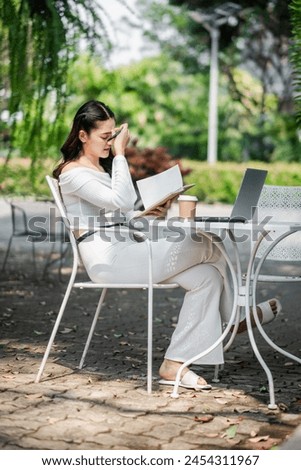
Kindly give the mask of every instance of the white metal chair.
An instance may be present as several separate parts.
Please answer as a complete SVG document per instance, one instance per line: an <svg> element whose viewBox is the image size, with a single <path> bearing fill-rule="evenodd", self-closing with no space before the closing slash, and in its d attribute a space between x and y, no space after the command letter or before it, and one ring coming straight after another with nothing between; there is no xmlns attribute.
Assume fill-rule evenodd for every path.
<svg viewBox="0 0 301 470"><path fill-rule="evenodd" d="M34 226L35 230L31 229L31 219L27 210L26 209L26 203L22 201L18 202L14 201L6 201L10 205L11 213L11 225L12 229L4 257L2 267L2 271L5 271L8 259L11 251L12 243L14 238L24 238L31 243L32 255L35 276L37 274L36 255L35 244L41 242L44 236L43 229L38 226ZM53 265L52 255L54 251L56 241L60 242L60 248L59 252L60 256L59 265L59 275L60 277L63 263L64 256L66 255L67 249L64 245L64 243L69 241L64 232L55 230L47 230L47 240L51 241L52 245L47 257L43 271L43 276L45 275L50 265ZM43 205L47 204L47 209L50 209L49 201L41 201ZM35 203L40 202L40 201L35 201ZM45 209L43 206L43 212Z"/></svg>
<svg viewBox="0 0 301 470"><path fill-rule="evenodd" d="M46 175L47 181L53 197L68 232L73 254L73 266L72 271L61 306L40 366L35 382L39 382L43 373L53 343L73 287L82 289L87 288L102 289L98 303L79 365L79 369L82 369L97 322L99 315L102 306L108 289L114 289L118 288L127 289L148 289L148 324L147 347L147 390L150 394L152 390L152 338L153 316L153 289L168 289L180 287L177 283L152 283L152 254L151 245L146 235L138 231L133 231L133 236L136 241L145 243L146 251L146 259L148 259L149 273L148 283L134 283L125 282L121 284L113 283L97 283L90 281L80 282L76 282L77 273L80 262L80 257L75 237L66 214L65 208L61 197L57 180Z"/></svg>
<svg viewBox="0 0 301 470"><path fill-rule="evenodd" d="M253 309L253 313L257 327L261 335L272 348L285 356L301 364L301 358L291 354L274 343L267 334L261 325L257 316L256 305L256 295L258 282L278 283L285 282L301 282L301 275L296 273L296 268L291 275L289 272L293 267L300 268L301 256L301 187L290 187L265 185L262 192L258 205L258 222L263 224L266 223L276 223L276 230L264 232L253 247L254 264L247 274L246 285L251 286L251 296ZM270 408L276 408L275 401L273 379L270 370L259 352L254 339L253 333L250 331L254 351L268 378L270 395ZM265 261L273 261L271 273L262 274L262 267L267 265ZM283 222L290 224L285 228L277 229L277 222L280 228ZM290 262L290 267L284 273L281 267L288 264ZM250 308L248 300L246 303L246 309Z"/></svg>
<svg viewBox="0 0 301 470"><path fill-rule="evenodd" d="M12 231L9 239L2 266L2 271L5 271L6 266L7 262L12 246L12 242L14 238L27 237L32 237L32 255L35 274L36 272L35 245L35 241L37 240L37 235L33 232L28 229L28 222L26 213L24 209L19 205L11 201L7 201L10 206L11 211L11 215Z"/></svg>

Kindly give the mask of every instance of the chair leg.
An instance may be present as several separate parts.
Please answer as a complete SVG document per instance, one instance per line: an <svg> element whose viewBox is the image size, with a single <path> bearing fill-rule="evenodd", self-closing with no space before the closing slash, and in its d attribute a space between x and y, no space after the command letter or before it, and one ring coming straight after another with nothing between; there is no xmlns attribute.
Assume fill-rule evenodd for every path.
<svg viewBox="0 0 301 470"><path fill-rule="evenodd" d="M147 393L150 394L152 393L152 348L153 326L153 286L149 284L148 293L148 329L147 352Z"/></svg>
<svg viewBox="0 0 301 470"><path fill-rule="evenodd" d="M214 368L214 376L212 380L213 383L218 383L220 382L219 375L220 365L218 364L216 364Z"/></svg>
<svg viewBox="0 0 301 470"><path fill-rule="evenodd" d="M43 373L45 366L49 356L50 351L56 335L62 318L68 301L70 296L71 291L73 286L75 273L73 273L69 281L69 283L64 297L61 306L54 326L52 332L51 336L48 342L48 344L41 363L37 376L36 375L35 383L39 382Z"/></svg>
<svg viewBox="0 0 301 470"><path fill-rule="evenodd" d="M67 243L67 245L63 250L63 246L64 242L62 241L61 240L60 253L59 271L59 281L62 282L62 270L64 261L67 253L69 249L69 243Z"/></svg>
<svg viewBox="0 0 301 470"><path fill-rule="evenodd" d="M4 259L2 266L2 271L4 271L6 266L7 260L10 252L13 236L14 235L11 235L9 240L7 248Z"/></svg>
<svg viewBox="0 0 301 470"><path fill-rule="evenodd" d="M43 271L43 276L41 277L45 278L47 272L49 267L56 261L54 260L52 260L51 257L54 252L55 248L55 242L49 242L52 244L49 252L47 256Z"/></svg>
<svg viewBox="0 0 301 470"><path fill-rule="evenodd" d="M37 269L36 258L35 243L36 242L32 241L32 255L34 270L34 275L36 279L37 277Z"/></svg>
<svg viewBox="0 0 301 470"><path fill-rule="evenodd" d="M103 288L94 316L90 330L88 336L84 349L78 368L81 369L83 368L84 361L90 345L95 329L99 315L102 306L108 289L107 288Z"/></svg>

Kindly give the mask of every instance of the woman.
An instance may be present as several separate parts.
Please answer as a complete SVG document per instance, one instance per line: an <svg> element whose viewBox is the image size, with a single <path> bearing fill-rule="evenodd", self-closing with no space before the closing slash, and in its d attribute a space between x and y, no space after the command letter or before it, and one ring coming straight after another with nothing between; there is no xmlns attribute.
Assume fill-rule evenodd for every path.
<svg viewBox="0 0 301 470"><path fill-rule="evenodd" d="M117 129L113 112L104 103L97 101L89 101L79 108L75 116L70 134L62 147L63 160L54 171L54 176L58 178L61 192L69 219L74 226L82 260L92 281L97 282L148 282L148 266L145 243L137 243L133 238L128 226L130 221L135 214L133 209L136 199L136 194L124 154L130 138L127 123ZM159 371L162 384L171 384L175 379L178 368L187 360L206 349L221 336L222 323L229 320L232 307L232 295L225 263L217 247L206 237L198 237L197 240L187 236L176 242L174 238L162 236L152 242L154 282L171 281L180 284L186 291L178 322ZM180 385L184 387L198 390L211 388L204 379L188 369L184 369ZM280 305L277 300L273 299L260 305L258 311L262 324L271 321L279 311ZM223 351L221 343L214 351L199 360L199 364L223 364ZM169 205L157 208L148 215L153 217L165 216ZM239 329L244 330L246 326L242 323ZM95 231L96 226L104 229Z"/></svg>

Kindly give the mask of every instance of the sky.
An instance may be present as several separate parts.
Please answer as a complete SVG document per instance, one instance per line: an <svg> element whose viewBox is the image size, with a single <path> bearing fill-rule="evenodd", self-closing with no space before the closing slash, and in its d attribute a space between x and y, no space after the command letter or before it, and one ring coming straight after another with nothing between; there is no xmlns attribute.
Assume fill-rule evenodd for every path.
<svg viewBox="0 0 301 470"><path fill-rule="evenodd" d="M133 13L123 5L123 2L119 2L116 0L100 0L103 5L105 5L107 1L109 5L108 11L111 21L106 20L106 25L113 43L118 46L111 56L109 66L114 67L120 65L124 65L133 62L138 61L152 52L145 49L146 47L142 32L143 19L139 15L139 11L136 7L140 0L126 0L126 2ZM132 26L130 26L124 21L124 17L131 21Z"/></svg>

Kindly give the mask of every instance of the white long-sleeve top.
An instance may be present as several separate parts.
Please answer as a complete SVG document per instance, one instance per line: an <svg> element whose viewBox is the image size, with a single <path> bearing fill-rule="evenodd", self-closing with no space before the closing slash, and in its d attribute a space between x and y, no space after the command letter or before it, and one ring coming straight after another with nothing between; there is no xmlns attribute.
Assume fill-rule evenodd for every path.
<svg viewBox="0 0 301 470"><path fill-rule="evenodd" d="M112 177L107 173L102 173L87 167L80 167L71 169L61 174L59 178L59 183L63 200L66 208L68 219L75 229L86 228L93 229L93 227L105 226L111 223L118 223L131 218L133 214L134 205L137 198L137 195L133 185L127 162L123 155L118 155L113 158L112 173Z"/></svg>

